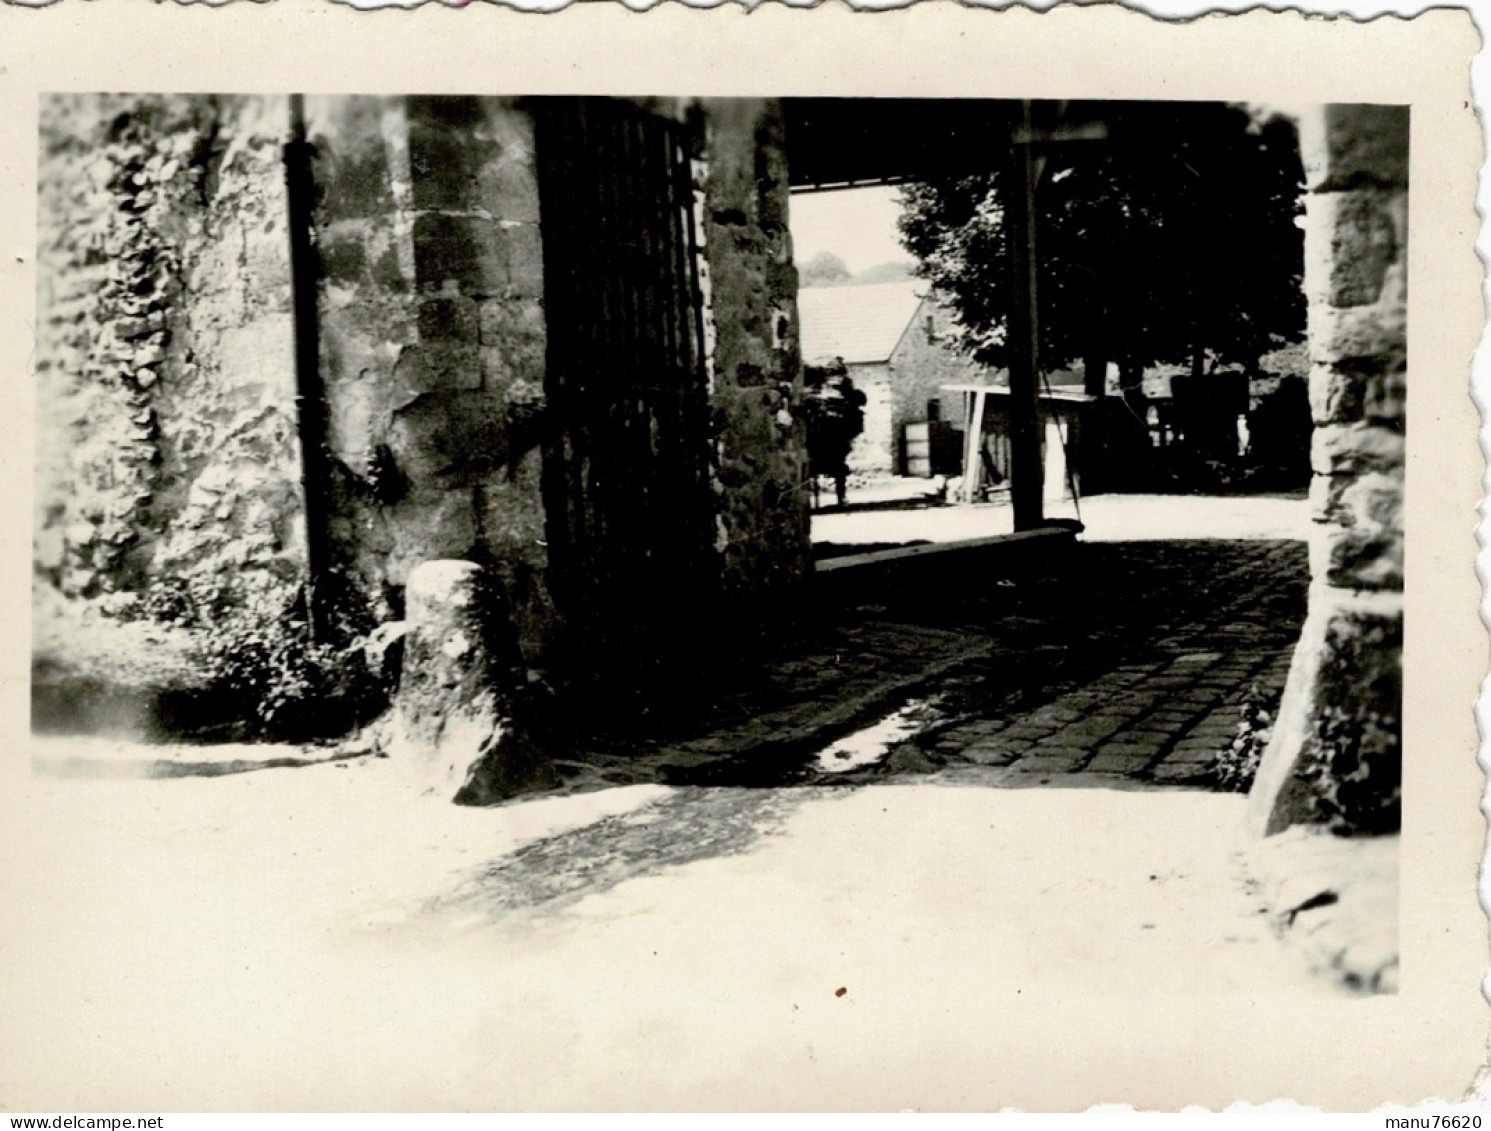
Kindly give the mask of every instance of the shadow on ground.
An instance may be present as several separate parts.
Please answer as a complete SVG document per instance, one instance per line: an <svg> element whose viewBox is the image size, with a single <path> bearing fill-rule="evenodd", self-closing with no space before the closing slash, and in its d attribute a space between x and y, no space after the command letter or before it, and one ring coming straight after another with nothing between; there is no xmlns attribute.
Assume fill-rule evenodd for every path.
<svg viewBox="0 0 1491 1131"><path fill-rule="evenodd" d="M822 798L829 790L708 789L692 787L679 789L652 804L527 844L482 869L472 880L426 906L432 912L471 912L494 917L516 910L534 908L556 911L634 878L712 858L740 855L779 830L793 811L810 798Z"/></svg>

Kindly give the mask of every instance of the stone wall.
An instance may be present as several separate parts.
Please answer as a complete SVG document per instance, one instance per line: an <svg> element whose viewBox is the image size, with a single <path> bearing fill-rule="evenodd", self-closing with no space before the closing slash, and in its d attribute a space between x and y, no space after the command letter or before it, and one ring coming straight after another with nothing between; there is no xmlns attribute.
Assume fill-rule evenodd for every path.
<svg viewBox="0 0 1491 1131"><path fill-rule="evenodd" d="M492 566L507 592L526 652L539 656L548 645L554 618L542 576L546 567L538 427L544 399L545 343L542 266L532 120L508 99L451 97L307 98L307 131L314 150L319 201L314 220L320 263L320 342L330 458L330 531L332 560L383 605L384 615L398 615L407 573L423 560L472 558Z"/></svg>
<svg viewBox="0 0 1491 1131"><path fill-rule="evenodd" d="M285 98L63 95L47 97L41 107L38 387L37 565L43 577L70 596L101 597L123 612L135 597L164 582L236 588L291 586L303 577L305 552L283 153L288 121Z"/></svg>
<svg viewBox="0 0 1491 1131"><path fill-rule="evenodd" d="M525 652L539 667L555 657L561 619L549 592L542 449L564 444L564 421L547 421L547 328L534 106L515 99L455 97L62 97L43 107L41 309L37 371L45 417L37 521L39 570L72 595L143 592L155 582L268 580L290 591L315 571L318 590L339 581L380 620L402 615L402 588L413 567L431 559L468 559L489 566L504 591ZM805 438L781 113L776 102L646 100L639 108L683 122L689 133L702 288L709 420L695 423L712 492L687 552L718 566L724 601L791 588L810 572Z"/></svg>
<svg viewBox="0 0 1491 1131"><path fill-rule="evenodd" d="M1300 136L1307 181L1305 283L1309 302L1310 396L1314 421L1310 606L1274 734L1253 790L1252 807L1260 829L1271 834L1298 823L1364 825L1367 832L1396 827L1400 757L1406 374L1406 295L1409 113L1406 107L1343 105L1322 108L1301 118ZM1343 819L1342 806L1356 808L1356 821Z"/></svg>
<svg viewBox="0 0 1491 1131"><path fill-rule="evenodd" d="M714 472L723 587L727 597L788 591L810 573L809 499L805 426L796 410L802 395L795 270L787 221L788 183L781 107L773 100L721 99L698 103L696 121L703 142L697 174L712 331L711 398L716 451Z"/></svg>
<svg viewBox="0 0 1491 1131"><path fill-rule="evenodd" d="M900 458L903 429L908 422L928 420L927 401L940 401L943 419L957 421L962 401L961 395L943 391L943 385L978 383L984 369L955 348L956 323L950 310L928 298L922 304L891 356L893 401L892 412L892 443L899 473L904 473Z"/></svg>

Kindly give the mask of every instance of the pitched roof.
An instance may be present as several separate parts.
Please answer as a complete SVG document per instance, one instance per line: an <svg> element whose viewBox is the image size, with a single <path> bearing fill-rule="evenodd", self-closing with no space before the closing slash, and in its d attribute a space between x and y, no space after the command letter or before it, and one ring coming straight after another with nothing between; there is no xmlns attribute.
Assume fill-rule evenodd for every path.
<svg viewBox="0 0 1491 1131"><path fill-rule="evenodd" d="M930 285L923 280L913 279L877 284L802 288L798 295L802 356L807 361L836 356L842 358L846 364L880 362L888 359L914 317Z"/></svg>

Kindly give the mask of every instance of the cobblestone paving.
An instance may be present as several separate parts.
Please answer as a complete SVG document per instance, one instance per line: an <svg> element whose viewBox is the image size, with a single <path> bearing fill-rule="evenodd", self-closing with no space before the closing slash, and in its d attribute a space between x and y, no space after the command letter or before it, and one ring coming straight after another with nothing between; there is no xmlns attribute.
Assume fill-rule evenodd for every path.
<svg viewBox="0 0 1491 1131"><path fill-rule="evenodd" d="M1237 734L1241 704L1252 689L1268 697L1281 692L1303 617L1308 574L1307 551L1300 543L1195 542L1083 547L1084 599L1065 610L1049 591L1036 597L1029 612L1051 636L1053 651L1033 650L1014 659L1034 666L1022 690L1004 701L979 691L997 687L998 673L968 674L949 698L970 700L953 723L920 736L919 742L947 765L966 763L1009 770L991 777L1008 784L1038 784L1068 775L1121 778L1166 785L1211 785L1211 763Z"/></svg>
<svg viewBox="0 0 1491 1131"><path fill-rule="evenodd" d="M935 750L983 766L1013 766L1017 771L1045 776L1078 772L1146 778L1161 783L1204 783L1216 754L1236 735L1242 699L1252 685L1268 691L1281 689L1288 668L1289 649L1181 652L1152 662L1123 665L1083 689L1056 697L1050 704L1027 713L965 722L942 732Z"/></svg>
<svg viewBox="0 0 1491 1131"><path fill-rule="evenodd" d="M1212 759L1236 734L1242 700L1255 685L1266 694L1281 690L1304 613L1309 564L1302 542L1204 541L1083 544L1057 562L1035 563L1006 575L969 577L949 562L945 578L938 567L913 586L864 587L776 657L712 696L688 722L663 726L651 741L628 740L624 752L589 751L561 767L573 787L638 781L759 786L836 781L859 784L897 774L939 772L1000 785L1077 784L1084 781L1131 785L1207 787ZM827 744L910 703L915 730L879 761L841 774L814 771L813 756Z"/></svg>

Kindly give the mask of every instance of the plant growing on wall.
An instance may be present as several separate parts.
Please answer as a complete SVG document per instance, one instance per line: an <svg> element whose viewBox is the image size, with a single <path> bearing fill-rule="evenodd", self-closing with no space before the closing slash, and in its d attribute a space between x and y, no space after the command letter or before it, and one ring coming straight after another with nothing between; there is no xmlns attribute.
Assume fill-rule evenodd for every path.
<svg viewBox="0 0 1491 1131"><path fill-rule="evenodd" d="M48 442L41 446L36 565L40 577L66 597L125 620L138 616L139 599L160 579L199 576L247 590L268 582L290 592L303 575L304 545L300 450L285 322L290 298L281 237L286 223L282 118L274 100L189 95L90 95L48 95L41 108L38 393Z"/></svg>
<svg viewBox="0 0 1491 1131"><path fill-rule="evenodd" d="M1244 794L1251 788L1263 755L1271 739L1280 696L1276 693L1268 693L1254 683L1248 690L1240 707L1240 717L1236 733L1231 743L1217 755L1213 767L1213 775L1221 789Z"/></svg>
<svg viewBox="0 0 1491 1131"><path fill-rule="evenodd" d="M115 587L122 561L148 511L160 461L153 395L163 372L170 335L168 311L181 266L169 239L164 239L183 171L181 135L153 125L160 108L152 98L99 99L93 110L113 110L94 149L85 154L52 154L68 171L67 177L52 176L48 191L74 194L65 205L53 198L48 207L68 214L47 251L51 276L62 283L48 301L49 365L59 373L50 379L85 404L82 433L71 453L71 492L66 507L58 582L71 595L92 596Z"/></svg>
<svg viewBox="0 0 1491 1131"><path fill-rule="evenodd" d="M842 359L834 359L805 365L802 413L806 423L810 475L813 481L814 505L818 505L818 483L820 476L833 479L838 504L844 506L847 496L847 461L854 440L863 430L866 395L855 388Z"/></svg>
<svg viewBox="0 0 1491 1131"><path fill-rule="evenodd" d="M349 592L321 599L332 606L324 620L336 633L325 639L313 639L307 622L305 591L267 582L251 589L228 588L222 581L199 577L156 583L141 600L140 615L191 630L196 643L189 654L221 720L240 727L250 738L295 741L335 736L371 719L386 706L391 688L370 668L363 654L364 634L373 622Z"/></svg>
<svg viewBox="0 0 1491 1131"><path fill-rule="evenodd" d="M1301 775L1311 783L1310 795L1321 822L1339 835L1376 835L1398 831L1401 817L1401 753L1399 720L1374 711L1361 715L1336 706L1322 710L1313 737L1301 758Z"/></svg>

